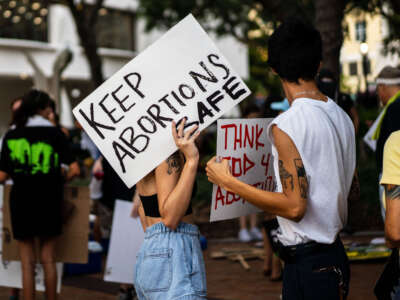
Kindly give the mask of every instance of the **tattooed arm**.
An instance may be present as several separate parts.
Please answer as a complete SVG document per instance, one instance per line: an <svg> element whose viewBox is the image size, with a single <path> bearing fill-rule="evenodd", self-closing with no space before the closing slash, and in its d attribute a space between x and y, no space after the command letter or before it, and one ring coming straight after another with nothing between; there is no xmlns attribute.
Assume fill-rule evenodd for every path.
<svg viewBox="0 0 400 300"><path fill-rule="evenodd" d="M385 184L386 208L385 233L386 243L389 248L400 248L400 185L395 185Z"/></svg>
<svg viewBox="0 0 400 300"><path fill-rule="evenodd" d="M305 213L307 205L308 186L307 175L300 155L296 147L288 135L281 130L276 125L272 129L275 145L277 149L279 157L279 170L283 191L280 193L264 191L251 186L235 178L230 174L228 161L224 159L223 163L216 163L215 158L207 164L207 175L210 181L221 186L226 190L239 195L251 203L263 210L276 215L298 222L301 220Z"/></svg>
<svg viewBox="0 0 400 300"><path fill-rule="evenodd" d="M174 138L176 144L180 150L175 153L159 166L156 169L155 174L156 184L160 214L162 218L162 222L168 227L174 230L179 224L182 219L185 215L191 200L192 191L197 171L199 156L198 150L194 142L198 134L193 132L198 128L196 127L187 130L187 132L182 132L185 121L181 123L177 133L174 122L172 126L172 131Z"/></svg>

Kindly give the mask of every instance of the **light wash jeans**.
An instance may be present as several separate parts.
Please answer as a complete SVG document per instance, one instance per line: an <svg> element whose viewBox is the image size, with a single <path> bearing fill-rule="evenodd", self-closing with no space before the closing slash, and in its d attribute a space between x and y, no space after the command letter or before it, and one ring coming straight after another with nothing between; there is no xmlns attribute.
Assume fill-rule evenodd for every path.
<svg viewBox="0 0 400 300"><path fill-rule="evenodd" d="M197 226L185 223L180 223L177 229L173 231L165 226L163 223L158 223L146 229L144 242L138 254L135 270L135 287L139 300L206 300L206 282L204 261L199 240L199 232Z"/></svg>

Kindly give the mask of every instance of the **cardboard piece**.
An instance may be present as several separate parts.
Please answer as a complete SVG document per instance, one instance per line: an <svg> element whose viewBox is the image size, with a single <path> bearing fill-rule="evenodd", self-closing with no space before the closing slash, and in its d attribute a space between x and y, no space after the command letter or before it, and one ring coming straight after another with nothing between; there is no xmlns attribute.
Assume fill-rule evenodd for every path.
<svg viewBox="0 0 400 300"><path fill-rule="evenodd" d="M109 250L106 265L106 271L104 276L104 280L114 282L132 284L134 279L134 270L136 262L136 256L144 240L144 232L139 218L132 218L130 214L132 206L132 202L117 200L115 206Z"/></svg>
<svg viewBox="0 0 400 300"><path fill-rule="evenodd" d="M8 261L3 259L1 251L0 252L0 286L10 287L17 288L22 288L22 278L21 263L17 261ZM44 280L44 272L42 267L40 264L36 264L35 273L36 291L45 291ZM57 278L58 276L57 292L60 293L62 276L63 264L61 263L57 263ZM3 224L3 185L0 185L0 224ZM2 231L0 231L0 249L2 249Z"/></svg>
<svg viewBox="0 0 400 300"><path fill-rule="evenodd" d="M131 187L177 150L171 131L171 123L174 119L177 123L187 116L187 124L198 124L201 131L248 96L251 92L191 14L172 28L157 41L128 63L74 108L73 113L84 129L127 186Z"/></svg>
<svg viewBox="0 0 400 300"><path fill-rule="evenodd" d="M271 191L275 191L276 183L273 166L273 160L271 144L267 135L267 128L272 119L224 119L217 122L217 156L230 160L232 174L240 180L261 189ZM238 195L226 191L218 186L214 185L213 187L210 222L234 218L254 213L262 211L243 199Z"/></svg>
<svg viewBox="0 0 400 300"><path fill-rule="evenodd" d="M70 201L75 207L74 212L71 216L67 224L64 225L62 234L58 239L56 253L56 261L70 263L87 263L88 259L88 245L90 204L89 191L88 187L80 186L66 186L64 189L64 197L65 201ZM20 261L18 249L17 241L12 238L12 232L9 207L9 195L11 186L7 185L4 189L3 222L3 257L5 260ZM39 262L39 250L37 244L36 255L37 262Z"/></svg>

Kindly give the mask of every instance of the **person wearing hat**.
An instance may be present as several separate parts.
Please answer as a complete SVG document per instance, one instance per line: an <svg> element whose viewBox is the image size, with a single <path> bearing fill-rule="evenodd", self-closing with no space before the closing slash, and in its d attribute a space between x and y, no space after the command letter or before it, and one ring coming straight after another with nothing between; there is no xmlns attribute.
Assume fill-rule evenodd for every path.
<svg viewBox="0 0 400 300"><path fill-rule="evenodd" d="M372 139L377 140L376 153L376 160L378 172L381 175L382 170L384 147L387 140L394 131L400 130L400 69L389 66L385 66L378 75L376 80L377 86L377 93L381 103L384 108L376 130L374 133ZM383 187L380 185L380 201L382 209L381 213L384 219L385 213L385 204L383 200Z"/></svg>
<svg viewBox="0 0 400 300"><path fill-rule="evenodd" d="M381 71L376 78L378 98L384 107L384 111L378 125L373 137L377 141L376 156L377 164L379 173L382 173L383 152L385 143L391 133L400 129L400 69L394 67L386 66Z"/></svg>

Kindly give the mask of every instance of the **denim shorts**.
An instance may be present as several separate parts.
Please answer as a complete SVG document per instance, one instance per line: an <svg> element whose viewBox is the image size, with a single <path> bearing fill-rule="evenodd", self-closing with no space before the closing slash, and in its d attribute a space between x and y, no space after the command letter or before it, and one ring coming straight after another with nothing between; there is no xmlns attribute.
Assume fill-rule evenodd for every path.
<svg viewBox="0 0 400 300"><path fill-rule="evenodd" d="M168 228L162 223L158 223L146 229L145 238L142 246L138 254L135 270L135 286L139 300L206 300L206 282L204 261L199 240L199 232L197 226L181 222L175 231Z"/></svg>

